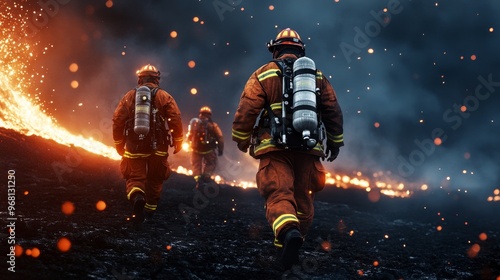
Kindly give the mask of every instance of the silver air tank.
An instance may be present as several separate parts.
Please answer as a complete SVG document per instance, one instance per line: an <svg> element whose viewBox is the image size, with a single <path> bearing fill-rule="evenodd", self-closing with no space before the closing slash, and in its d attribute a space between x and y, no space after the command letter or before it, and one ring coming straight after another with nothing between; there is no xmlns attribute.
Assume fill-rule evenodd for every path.
<svg viewBox="0 0 500 280"><path fill-rule="evenodd" d="M293 121L292 123L295 130L302 133L302 137L308 147L313 148L316 144L316 140L310 138L311 133L317 129L318 123L316 108L316 69L314 61L307 57L301 57L294 62L293 69Z"/></svg>
<svg viewBox="0 0 500 280"><path fill-rule="evenodd" d="M136 89L135 104L135 113L134 128L134 132L141 138L145 137L149 132L150 128L151 98L151 92L149 88L145 86L141 86Z"/></svg>

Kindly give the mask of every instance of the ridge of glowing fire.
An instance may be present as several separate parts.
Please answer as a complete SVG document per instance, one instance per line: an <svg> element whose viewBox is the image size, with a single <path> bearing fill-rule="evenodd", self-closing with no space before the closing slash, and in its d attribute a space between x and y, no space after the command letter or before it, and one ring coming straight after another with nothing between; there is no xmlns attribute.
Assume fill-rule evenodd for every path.
<svg viewBox="0 0 500 280"><path fill-rule="evenodd" d="M64 145L80 147L90 152L116 160L121 158L113 148L91 138L87 138L73 134L58 125L54 119L43 112L39 105L35 104L29 97L28 89L30 81L24 78L28 76L27 70L29 62L35 60L36 56L31 49L32 45L28 42L28 38L20 36L16 38L15 34L26 27L26 16L22 14L15 14L15 10L23 7L15 3L11 6L8 6L2 13L0 47L0 126L8 129L12 129L28 136L34 135L53 140ZM5 26L5 19L9 20L9 25ZM36 75L31 75L32 79Z"/></svg>
<svg viewBox="0 0 500 280"><path fill-rule="evenodd" d="M326 186L334 186L338 188L358 188L366 190L367 192L371 192L374 188L370 184L370 180L366 178L363 178L361 172L357 172L356 177L351 177L347 175L341 175L339 174L332 176L331 172L326 174ZM393 198L409 198L414 192L414 191L407 189L404 183L400 183L394 182L392 183L380 181L375 181L375 186L381 194ZM250 181L234 179L232 180L227 180L218 175L212 175L211 178L216 184L226 184L235 187L240 187L244 189L251 188L257 188L256 182ZM171 170L177 173L190 176L194 175L192 170L182 166L179 166ZM423 191L427 190L428 186L424 184L419 189Z"/></svg>

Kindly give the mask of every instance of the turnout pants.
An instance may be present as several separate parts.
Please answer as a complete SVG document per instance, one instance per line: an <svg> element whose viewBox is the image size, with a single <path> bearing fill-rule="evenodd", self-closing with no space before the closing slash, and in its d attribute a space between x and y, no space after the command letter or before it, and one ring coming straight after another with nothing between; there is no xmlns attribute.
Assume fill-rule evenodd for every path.
<svg viewBox="0 0 500 280"><path fill-rule="evenodd" d="M149 155L151 156L136 158L123 158L120 166L122 174L126 180L126 189L127 199L131 201L132 195L136 192L140 192L144 194L146 199L145 209L149 211L156 211L160 197L164 180L169 178L171 171L167 160L167 156L160 156L155 154Z"/></svg>
<svg viewBox="0 0 500 280"><path fill-rule="evenodd" d="M217 164L217 156L215 150L212 150L208 152L199 152L193 151L191 154L191 162L193 170L193 175L196 181L203 175L209 177L211 176L215 169Z"/></svg>
<svg viewBox="0 0 500 280"><path fill-rule="evenodd" d="M275 245L281 247L278 237L282 231L292 227L297 227L305 237L312 223L314 214L314 197L315 193L322 190L325 185L325 172L318 156L288 150L286 151L278 151L266 153L260 157L259 169L256 175L256 181L260 194L265 198L266 204L266 217L273 230L275 238Z"/></svg>

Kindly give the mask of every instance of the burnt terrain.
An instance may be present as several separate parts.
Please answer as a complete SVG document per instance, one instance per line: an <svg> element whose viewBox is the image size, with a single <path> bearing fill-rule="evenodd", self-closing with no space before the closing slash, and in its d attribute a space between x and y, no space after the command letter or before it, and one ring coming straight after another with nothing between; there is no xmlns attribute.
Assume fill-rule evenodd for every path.
<svg viewBox="0 0 500 280"><path fill-rule="evenodd" d="M125 199L123 180L118 172L119 162L100 157L77 148L63 146L36 136L27 136L0 127L0 160L4 181L8 182L8 170L15 170L15 209L12 217L8 214L7 193L4 186L0 207L4 230L0 231L2 263L0 279L315 279L500 279L500 202L493 203L463 192L450 193L443 190L423 192L406 199L383 197L375 203L369 201L366 192L358 189L342 189L330 186L317 195L315 221L301 251L300 263L290 271L284 271L275 261L276 252L272 244L272 232L265 219L263 201L257 190L211 184L198 191L194 189L194 182L191 177L175 173L165 182L161 201L154 221L136 229L130 221L131 207ZM15 258L15 272L10 272L8 236L13 236L8 227L15 217L15 242L23 248L23 253ZM57 243L62 236L72 241L68 252L59 251ZM69 200L75 207L73 214L63 214L61 206ZM104 201L107 207L101 211L95 208L98 201ZM27 255L27 251L40 250L40 256Z"/></svg>

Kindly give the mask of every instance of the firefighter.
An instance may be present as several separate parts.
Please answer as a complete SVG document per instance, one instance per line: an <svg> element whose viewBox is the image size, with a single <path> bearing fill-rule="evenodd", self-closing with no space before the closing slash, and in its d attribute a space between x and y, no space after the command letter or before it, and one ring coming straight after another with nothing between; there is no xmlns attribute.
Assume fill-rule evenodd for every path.
<svg viewBox="0 0 500 280"><path fill-rule="evenodd" d="M122 174L126 180L126 196L132 205L132 219L136 225L141 224L145 218L150 220L157 209L164 180L168 179L171 172L168 161L168 146L173 145L175 154L181 150L183 137L181 114L174 98L166 91L159 88L160 72L155 66L147 64L136 72L138 79L138 87L130 90L123 96L116 109L113 116L113 135L116 151L123 157L120 166ZM144 112L144 109L136 108L136 98L137 90L150 89L151 108L147 109L150 115L144 120L150 127L147 135L138 135L136 132L140 122L134 120L140 116L135 112ZM140 89L141 85L147 87ZM148 97L143 99L147 101Z"/></svg>
<svg viewBox="0 0 500 280"><path fill-rule="evenodd" d="M191 157L191 162L193 170L193 175L196 182L196 188L198 188L201 184L210 182L210 178L217 165L217 156L222 156L224 148L224 141L222 132L217 123L212 120L212 111L208 106L204 106L200 109L198 118L192 119L189 126L189 130L187 138L190 144L192 150Z"/></svg>
<svg viewBox="0 0 500 280"><path fill-rule="evenodd" d="M232 126L232 139L236 142L238 149L246 153L250 147L250 155L259 160L259 168L255 178L260 193L265 199L266 217L274 233L274 244L278 249L278 257L285 268L290 268L298 261L299 250L312 223L314 214L313 204L315 193L322 190L325 184L325 170L320 159L332 161L338 156L339 149L343 144L343 116L334 90L328 80L320 71L316 70L316 86L319 90L320 94L317 110L326 129L326 147L320 142L311 150L295 150L287 148L272 140L269 123L265 121L259 121L255 129L253 127L261 111L267 107L272 110L275 116L281 116L282 96L282 73L277 63L271 61L257 69L249 78L242 93ZM277 37L266 44L274 60L290 59L294 60L305 55L305 47L298 33L294 30L287 28L278 33ZM270 115L263 114L263 118Z"/></svg>

